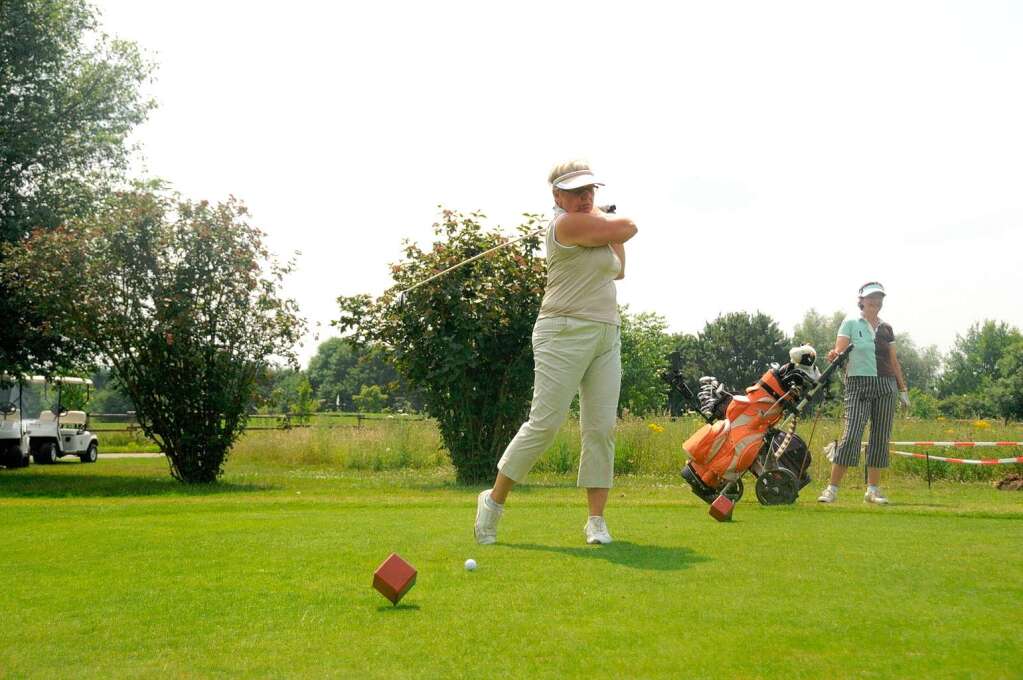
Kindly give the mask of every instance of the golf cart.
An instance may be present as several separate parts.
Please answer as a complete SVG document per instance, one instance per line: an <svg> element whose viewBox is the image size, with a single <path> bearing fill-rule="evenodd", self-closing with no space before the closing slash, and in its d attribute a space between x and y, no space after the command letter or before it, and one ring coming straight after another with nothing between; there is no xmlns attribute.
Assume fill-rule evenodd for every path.
<svg viewBox="0 0 1023 680"><path fill-rule="evenodd" d="M22 420L21 397L21 391L18 379L12 376L0 375L0 464L9 468L28 467L30 460L28 435Z"/></svg>
<svg viewBox="0 0 1023 680"><path fill-rule="evenodd" d="M23 420L23 425L28 437L28 447L34 462L38 464L48 464L63 456L75 455L84 463L96 462L98 455L98 437L88 430L88 414L82 410L68 410L62 398L67 386L85 386L87 395L93 384L91 380L74 377L55 377L48 380L40 375L20 380L20 385L42 385L42 396L25 391L25 401L31 395L37 404L38 414L36 418ZM44 407L52 385L56 385L56 398L51 407Z"/></svg>

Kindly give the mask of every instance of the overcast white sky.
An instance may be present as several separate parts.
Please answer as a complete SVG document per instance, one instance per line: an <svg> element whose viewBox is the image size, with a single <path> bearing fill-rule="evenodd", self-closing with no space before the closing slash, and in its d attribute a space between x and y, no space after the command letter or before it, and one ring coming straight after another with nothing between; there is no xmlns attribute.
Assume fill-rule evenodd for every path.
<svg viewBox="0 0 1023 680"><path fill-rule="evenodd" d="M326 338L339 294L380 293L390 284L387 263L399 260L402 237L428 242L439 204L462 211L481 210L510 233L522 212L551 212L546 172L557 161L588 157L607 181L604 196L637 222L641 232L628 246L628 277L618 286L620 303L665 315L672 331L695 332L721 312L762 310L790 333L807 309L855 311L856 288L868 280L882 280L890 293L882 316L921 345L936 344L944 352L973 322L992 317L1023 327L1023 4L1007 2L775 2L659 3L312 2L99 0L105 30L146 47L160 66L152 91L160 106L138 132L150 174L168 179L190 199L242 197L280 255L302 251L288 290ZM311 340L301 353L304 362L316 350Z"/></svg>

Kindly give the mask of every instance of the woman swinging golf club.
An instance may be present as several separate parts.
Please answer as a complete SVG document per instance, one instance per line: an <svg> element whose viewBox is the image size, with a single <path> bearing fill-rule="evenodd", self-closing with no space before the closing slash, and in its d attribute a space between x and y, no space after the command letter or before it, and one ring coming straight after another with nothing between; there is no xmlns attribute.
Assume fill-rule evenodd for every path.
<svg viewBox="0 0 1023 680"><path fill-rule="evenodd" d="M579 392L582 447L577 484L587 490L589 517L584 530L588 544L612 542L603 516L614 470L614 434L621 380L620 340L615 281L624 277L625 255L624 244L638 232L632 220L601 212L593 202L599 182L586 162L574 161L554 166L548 178L557 208L546 233L547 277L544 296L532 336L535 369L533 394L529 417L507 447L498 464L499 471L493 488L479 493L474 531L478 544L493 544L506 499L514 484L523 482L536 460L548 448L568 414L573 397Z"/></svg>

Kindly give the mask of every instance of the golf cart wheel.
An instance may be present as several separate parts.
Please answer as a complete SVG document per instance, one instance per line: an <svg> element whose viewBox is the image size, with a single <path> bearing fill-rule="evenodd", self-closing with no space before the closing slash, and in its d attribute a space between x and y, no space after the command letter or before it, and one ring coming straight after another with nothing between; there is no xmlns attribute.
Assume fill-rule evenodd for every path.
<svg viewBox="0 0 1023 680"><path fill-rule="evenodd" d="M744 486L741 478L734 481L727 490L727 493L722 493L734 503L737 503L742 498L744 491Z"/></svg>
<svg viewBox="0 0 1023 680"><path fill-rule="evenodd" d="M755 490L759 502L763 505L778 505L794 503L798 495L799 483L795 475L786 468L779 467L774 469L765 471L757 480Z"/></svg>
<svg viewBox="0 0 1023 680"><path fill-rule="evenodd" d="M30 463L30 455L22 452L19 446L15 445L10 448L7 453L7 464L10 469L28 467Z"/></svg>
<svg viewBox="0 0 1023 680"><path fill-rule="evenodd" d="M36 451L33 454L33 459L36 464L51 464L55 462L57 458L57 449L55 443L45 443L38 447Z"/></svg>
<svg viewBox="0 0 1023 680"><path fill-rule="evenodd" d="M82 463L95 463L98 458L98 448L96 442L91 442L88 447L86 453L79 456Z"/></svg>

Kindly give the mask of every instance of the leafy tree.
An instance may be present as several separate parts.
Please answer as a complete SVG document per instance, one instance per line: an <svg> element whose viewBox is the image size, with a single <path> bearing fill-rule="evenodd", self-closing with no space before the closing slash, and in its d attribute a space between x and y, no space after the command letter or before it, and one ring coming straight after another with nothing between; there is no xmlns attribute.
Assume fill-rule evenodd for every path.
<svg viewBox="0 0 1023 680"><path fill-rule="evenodd" d="M100 367L91 374L95 390L89 403L89 410L96 413L127 413L135 410L134 405L117 380L112 370L106 367Z"/></svg>
<svg viewBox="0 0 1023 680"><path fill-rule="evenodd" d="M1007 348L998 363L999 375L993 386L993 398L999 409L1000 415L1007 420L1012 419L1023 420L1023 340L1014 343Z"/></svg>
<svg viewBox="0 0 1023 680"><path fill-rule="evenodd" d="M663 410L667 404L667 385L660 379L660 374L667 366L667 356L673 350L674 338L666 333L667 323L663 316L645 311L631 316L627 306L620 308L621 328L622 384L619 405L622 410L626 408L633 414L640 415Z"/></svg>
<svg viewBox="0 0 1023 680"><path fill-rule="evenodd" d="M326 410L352 410L355 406L351 396L360 392L362 385L379 385L384 392L390 395L393 404L417 409L418 397L398 372L386 348L374 344L359 346L345 338L331 338L320 344L316 354L309 362L308 376L317 398Z"/></svg>
<svg viewBox="0 0 1023 680"><path fill-rule="evenodd" d="M335 324L358 344L381 343L410 384L421 391L427 411L435 418L461 483L475 483L494 477L498 458L527 415L533 379L531 332L538 311L545 279L544 260L536 255L540 245L537 216L528 216L518 230L525 238L513 245L494 252L418 288L399 299L398 292L461 261L507 242L498 232L483 229L481 214L444 211L441 222L433 226L437 240L428 251L406 242L403 261L390 268L395 285L375 300L365 295L339 298L341 317Z"/></svg>
<svg viewBox="0 0 1023 680"><path fill-rule="evenodd" d="M0 4L0 243L20 243L35 228L54 228L62 222L91 214L111 188L121 181L131 153L125 141L132 130L145 119L155 103L142 95L141 87L153 70L134 43L110 38L99 31L98 12L87 0L3 0ZM84 350L72 337L52 333L35 308L13 305L12 290L0 285L0 365L25 373L81 364Z"/></svg>
<svg viewBox="0 0 1023 680"><path fill-rule="evenodd" d="M1023 338L1018 330L1006 323L988 320L970 327L965 336L958 335L953 348L946 357L944 371L939 382L939 392L942 397L953 395L964 395L980 390L986 378L993 381L999 374L998 363L1009 348Z"/></svg>
<svg viewBox="0 0 1023 680"><path fill-rule="evenodd" d="M933 345L922 348L917 347L908 333L896 333L896 339L897 357L908 386L929 393L936 393L941 363L941 356L937 346Z"/></svg>
<svg viewBox="0 0 1023 680"><path fill-rule="evenodd" d="M841 311L837 311L828 316L819 313L812 307L804 316L802 321L796 325L793 331L792 345L809 344L814 347L818 355L818 367L823 371L829 364L826 358L827 353L835 344L839 328L846 315Z"/></svg>
<svg viewBox="0 0 1023 680"><path fill-rule="evenodd" d="M246 422L258 378L274 355L294 360L292 348L304 329L292 301L280 297L277 291L288 268L279 264L263 246L263 233L246 222L246 208L233 198L221 204L194 203L142 190L113 196L95 216L70 222L58 229L37 232L23 247L11 250L2 277L11 291L17 291L17 303L37 306L55 333L79 338L86 349L112 367L136 406L140 428L166 452L173 477L186 482L213 482L218 478L229 450Z"/></svg>
<svg viewBox="0 0 1023 680"><path fill-rule="evenodd" d="M723 315L706 324L702 332L698 334L697 350L700 370L703 375L713 375L733 390L740 390L754 383L772 362L786 363L792 342L770 317L760 312L753 313L736 312Z"/></svg>
<svg viewBox="0 0 1023 680"><path fill-rule="evenodd" d="M269 385L264 385L260 391L260 400L270 411L284 418L285 424L309 422L309 415L319 410L319 404L315 397L307 375L305 372L286 367L268 370Z"/></svg>
<svg viewBox="0 0 1023 680"><path fill-rule="evenodd" d="M134 405L130 398L118 389L109 386L104 388L98 389L94 392L88 406L89 410L94 413L123 414L136 410Z"/></svg>
<svg viewBox="0 0 1023 680"><path fill-rule="evenodd" d="M387 403L387 396L381 389L379 385L371 385L373 386L362 385L358 394L352 395L352 400L357 411L361 413L373 413L382 411Z"/></svg>
<svg viewBox="0 0 1023 680"><path fill-rule="evenodd" d="M322 404L325 410L350 410L353 406L351 402L352 387L345 385L345 378L359 360L359 349L349 340L342 338L330 338L319 345L316 353L310 360L307 371L310 383L316 396Z"/></svg>

